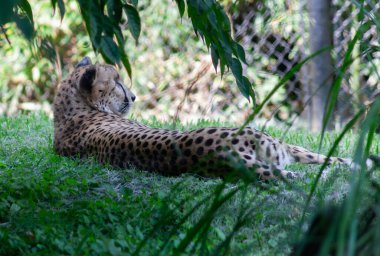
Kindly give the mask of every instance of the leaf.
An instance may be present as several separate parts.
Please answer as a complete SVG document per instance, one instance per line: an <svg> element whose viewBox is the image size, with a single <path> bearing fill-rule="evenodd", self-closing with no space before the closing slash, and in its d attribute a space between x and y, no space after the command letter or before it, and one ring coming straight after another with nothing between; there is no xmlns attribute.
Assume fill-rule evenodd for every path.
<svg viewBox="0 0 380 256"><path fill-rule="evenodd" d="M240 86L239 87L239 82L238 84L239 88L245 98L246 97L249 102L250 97L249 99L250 95L251 97L255 103L255 96L252 87L252 85L248 78L244 76L242 76L242 82Z"/></svg>
<svg viewBox="0 0 380 256"><path fill-rule="evenodd" d="M41 38L41 42L38 47L39 47L39 50L43 56L53 63L56 59L56 52L54 46L53 40L50 36L46 36L48 37Z"/></svg>
<svg viewBox="0 0 380 256"><path fill-rule="evenodd" d="M137 44L141 29L141 22L140 17L138 12L134 6L130 4L125 4L124 6L124 10L127 16L128 20L128 26L130 31L136 42Z"/></svg>
<svg viewBox="0 0 380 256"><path fill-rule="evenodd" d="M31 22L27 17L23 16L23 17L16 15L13 18L17 26L28 40L32 39L32 38L34 34L34 30L33 26Z"/></svg>
<svg viewBox="0 0 380 256"><path fill-rule="evenodd" d="M241 64L239 60L233 57L231 65L231 70L234 75L239 89L245 98L246 97L249 101L249 97L251 96L254 97L254 96L250 94L253 94L251 84L248 78L242 75L242 68Z"/></svg>
<svg viewBox="0 0 380 256"><path fill-rule="evenodd" d="M121 22L122 14L122 4L120 0L108 0L107 3L108 15L114 22L117 27L120 22Z"/></svg>
<svg viewBox="0 0 380 256"><path fill-rule="evenodd" d="M28 18L29 19L32 26L33 28L34 26L33 15L31 7L27 0L20 0L19 5L18 3L19 8L23 10L26 14Z"/></svg>
<svg viewBox="0 0 380 256"><path fill-rule="evenodd" d="M246 60L244 48L235 41L231 36L231 24L229 19L222 6L214 0L209 1L186 1L187 13L192 23L195 32L204 42L208 48L211 46L211 56L216 72L218 63L219 64L222 77L226 67L231 69L240 90L245 97L249 100L250 95L253 100L255 100L255 98L251 84L248 78L243 76L241 61L246 64ZM176 1L178 5L180 1Z"/></svg>
<svg viewBox="0 0 380 256"><path fill-rule="evenodd" d="M230 65L232 72L237 80L242 80L242 68L241 64L239 60L235 58L232 58L232 63Z"/></svg>
<svg viewBox="0 0 380 256"><path fill-rule="evenodd" d="M61 22L63 20L65 12L65 8L63 0L58 0L58 6L61 18Z"/></svg>
<svg viewBox="0 0 380 256"><path fill-rule="evenodd" d="M108 63L119 63L120 61L120 56L119 49L117 45L112 39L112 38L107 36L101 38L100 49L100 53L101 51L102 55Z"/></svg>
<svg viewBox="0 0 380 256"><path fill-rule="evenodd" d="M138 0L129 0L128 2L135 6L136 8L138 5Z"/></svg>
<svg viewBox="0 0 380 256"><path fill-rule="evenodd" d="M14 2L13 0L4 0L1 2L0 15L0 25L4 25L6 23L10 22L12 19L12 17L14 14L13 8L15 3Z"/></svg>
<svg viewBox="0 0 380 256"><path fill-rule="evenodd" d="M222 63L222 61L220 61L220 68L221 72L221 76L222 78L225 71L225 68L226 64Z"/></svg>
<svg viewBox="0 0 380 256"><path fill-rule="evenodd" d="M93 7L93 3L92 1L78 0L78 1L80 8L81 13L86 25L86 29L89 34L92 46L96 52L100 46L100 42L101 38L99 35L101 35L101 31L98 31L97 21L96 20L92 11L94 9Z"/></svg>
<svg viewBox="0 0 380 256"><path fill-rule="evenodd" d="M121 61L126 69L129 77L132 79L132 72L131 65L129 61L128 57L125 52L125 47L124 49L125 41L122 32L119 27L115 28L114 29L114 33L116 36L119 47L120 53L120 57Z"/></svg>
<svg viewBox="0 0 380 256"><path fill-rule="evenodd" d="M176 4L177 3L180 14L181 19L182 18L184 14L185 10L185 4L184 0L176 0Z"/></svg>
<svg viewBox="0 0 380 256"><path fill-rule="evenodd" d="M121 56L121 60L123 64L127 71L128 75L130 78L131 80L132 78L132 72L131 65L129 61L128 57L125 53L124 50L121 50L120 54Z"/></svg>
<svg viewBox="0 0 380 256"><path fill-rule="evenodd" d="M245 55L245 51L243 47L238 43L236 43L236 46L239 59L244 63L247 64Z"/></svg>
<svg viewBox="0 0 380 256"><path fill-rule="evenodd" d="M217 72L218 62L219 57L217 52L213 46L211 46L211 56L213 65L215 69L215 72Z"/></svg>
<svg viewBox="0 0 380 256"><path fill-rule="evenodd" d="M216 15L217 21L220 25L223 31L227 32L229 35L231 32L231 24L229 19L223 8L220 4L217 3L212 7Z"/></svg>
<svg viewBox="0 0 380 256"><path fill-rule="evenodd" d="M58 0L51 0L51 4L53 8L53 17L55 14L56 7L57 1Z"/></svg>

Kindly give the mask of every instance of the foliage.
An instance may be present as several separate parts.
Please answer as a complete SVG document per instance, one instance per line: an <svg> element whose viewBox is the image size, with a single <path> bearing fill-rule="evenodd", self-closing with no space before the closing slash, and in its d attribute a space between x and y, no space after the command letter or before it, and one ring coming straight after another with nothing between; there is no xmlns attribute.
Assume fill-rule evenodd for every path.
<svg viewBox="0 0 380 256"><path fill-rule="evenodd" d="M30 39L33 37L34 29L34 25L32 9L28 1L26 0L6 0L2 2L2 7L0 13L0 25L2 32L6 37L6 33L4 27L7 23L14 22L26 38Z"/></svg>
<svg viewBox="0 0 380 256"><path fill-rule="evenodd" d="M132 90L138 95L134 115L145 118L162 113L159 118L171 118L175 116L177 108L185 98L184 105L178 116L186 119L195 120L210 114L216 119L239 121L243 120L249 110L249 102L244 99L234 81L234 77L229 72L221 78L213 71L211 57L203 43L194 33L191 22L186 22L185 17L181 18L174 1L158 0L139 0L138 9L142 24L138 45L134 43L132 35L126 30L125 37L126 41L125 50L133 67L133 80L129 82L132 86ZM59 83L83 56L89 56L95 61L104 62L101 55L92 51L91 42L86 32L77 2L73 1L65 1L65 16L61 23L58 6L53 18L51 5L49 1L30 0L34 12L35 36L32 44L21 36L15 25L11 23L5 27L12 44L8 44L4 38L0 42L0 56L3 60L2 67L0 71L0 115L5 113L9 115L24 111L43 110L51 114L50 105L53 99L56 88ZM273 79L256 78L255 67L248 67L247 74L256 82L262 84L265 79L267 84L272 84ZM184 96L186 90L194 82L190 95ZM265 94L267 87L263 86L258 96ZM127 74L124 69L120 69L122 77L127 78ZM203 66L207 66L207 73L201 73Z"/></svg>
<svg viewBox="0 0 380 256"><path fill-rule="evenodd" d="M11 42L11 45L2 37L0 44L0 55L2 59L2 69L0 69L0 93L1 97L0 108L0 112L12 114L22 104L30 104L24 106L24 109L33 110L33 105L29 102L37 102L46 107L52 100L56 86L62 78L73 67L72 60L75 60L74 56L82 56L86 54L92 57L95 55L90 53L89 42L86 37L81 19L76 13L70 10L77 10L75 2L71 1L66 6L68 11L65 15L65 20L70 22L61 23L59 16L51 17L52 13L51 7L49 1L35 1L33 4L33 9L38 10L38 15L33 18L36 26L35 35L33 42L24 39L12 23L6 25L6 32Z"/></svg>
<svg viewBox="0 0 380 256"><path fill-rule="evenodd" d="M125 51L126 39L124 33L128 28L137 43L141 30L141 20L137 8L138 1L133 1L133 4L120 0L98 1L92 1L78 0L81 14L86 25L86 28L90 38L92 46L95 52L100 52L107 62L117 64L121 61L126 69L130 77L132 76L131 64ZM247 98L251 97L254 101L254 96L250 81L243 75L241 62L245 62L245 53L243 48L231 38L231 24L223 8L214 0L203 1L183 0L176 0L182 18L186 9L193 26L196 34L205 41L206 46L211 49L211 54L215 70L219 64L222 76L226 67L230 68L236 80L238 86L243 95ZM6 5L9 15L0 21L0 26L3 27L8 23L14 21L23 32L30 37L33 33L33 15L28 0L22 0L21 2L14 0L8 0ZM54 10L58 4L62 20L64 18L65 10L64 3L61 1L51 1ZM18 17L19 10L25 11L28 22L22 22L28 25L26 29L24 25L19 25L18 20L25 20ZM123 17L123 9L125 14ZM2 32L6 35L6 31Z"/></svg>
<svg viewBox="0 0 380 256"><path fill-rule="evenodd" d="M360 135L357 142L354 155L354 160L358 166L360 171L355 173L350 180L350 189L344 200L335 206L327 205L316 215L307 232L303 235L298 244L294 249L294 255L304 255L311 251L315 252L321 255L331 254L342 255L377 255L379 248L379 230L380 220L378 216L380 188L378 180L373 178L370 173L366 171L364 166L372 145L379 141L375 135L376 127L379 127L380 121L379 117L380 109L380 97L376 97L368 107L361 107L343 130L337 140L331 148L329 155L344 137L350 128L362 118L362 122L360 122ZM349 43L345 54L343 63L339 68L339 74L335 80L330 92L330 99L325 118L325 126L334 105L337 99L337 88L340 88L342 84L342 75L353 63L354 57L352 53L355 43L360 42L362 48L360 54L365 59L372 60L372 53L378 51L378 46L370 45L366 43L362 33L368 25L368 22L380 28L378 22L380 17L374 13L374 18L369 10L373 7L360 0L360 2L356 2L360 11L360 25L355 35ZM305 215L307 210L309 203L316 194L317 187L319 187L319 174L311 188L305 208ZM323 225L326 228L317 228ZM320 172L326 167L322 166Z"/></svg>

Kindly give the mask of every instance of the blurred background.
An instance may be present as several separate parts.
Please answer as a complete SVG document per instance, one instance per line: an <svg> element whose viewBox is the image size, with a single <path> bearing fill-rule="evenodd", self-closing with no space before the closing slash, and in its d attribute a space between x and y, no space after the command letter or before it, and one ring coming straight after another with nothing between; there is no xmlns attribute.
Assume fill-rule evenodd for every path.
<svg viewBox="0 0 380 256"><path fill-rule="evenodd" d="M333 0L326 13L325 22L314 21L313 8L318 8L307 0L250 0L244 1L224 0L220 3L225 6L232 24L235 38L244 46L248 58L244 72L253 83L260 103L277 84L285 74L314 52L313 45L319 34L326 35L333 46L327 57L325 66L330 66L331 73L325 75L322 80L309 61L296 73L271 97L269 102L259 115L260 120L307 127L317 131L319 126L313 124L313 120L323 117L323 106L311 103L316 91L315 84L332 83L335 76L342 76L343 80L339 92L338 102L333 114L333 128L341 128L359 108L370 105L380 92L380 51L362 54L369 45L379 45L379 27L369 21L368 26L360 26L359 9L355 1ZM140 0L138 6L143 28L137 45L131 37L126 46L133 70L133 79L130 80L125 70L121 69L122 76L138 97L132 114L134 118L154 118L170 121L177 117L183 122L195 121L201 118L240 123L252 113L252 104L242 96L232 76L227 73L223 77L213 68L210 54L203 42L196 37L190 21L185 17L181 19L175 2L168 0ZM57 86L84 56L90 56L94 62L103 62L101 56L94 54L81 17L77 2L73 0L65 1L66 13L63 19L57 13L53 14L50 1L30 0L37 34L32 44L21 36L13 23L6 26L8 39L0 32L0 115L15 115L21 112L40 111L52 114L51 105ZM353 53L354 60L343 74L339 73L348 48L359 27L364 28L360 42L354 46ZM367 0L366 5L369 12L365 20L380 12L380 3L376 0ZM327 98L327 91L318 97Z"/></svg>

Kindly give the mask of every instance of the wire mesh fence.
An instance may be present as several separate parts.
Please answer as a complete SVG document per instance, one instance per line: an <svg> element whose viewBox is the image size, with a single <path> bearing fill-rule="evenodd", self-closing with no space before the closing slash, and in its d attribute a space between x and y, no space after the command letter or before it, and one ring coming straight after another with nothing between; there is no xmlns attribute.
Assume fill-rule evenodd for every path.
<svg viewBox="0 0 380 256"><path fill-rule="evenodd" d="M248 53L247 59L249 66L254 66L258 73L262 72L268 75L281 77L312 53L310 47L310 25L314 22L310 17L310 1L305 0L291 1L284 1L270 0L268 1L247 1L239 6L232 18L236 36L241 42ZM379 73L380 67L379 52L362 55L360 47L364 44L379 45L378 28L372 19L365 28L360 39L360 43L355 46L352 56L354 60L349 69L345 72L339 95L337 106L334 111L334 124L340 126L359 108L371 103L380 92L380 78ZM332 77L337 75L342 64L350 42L354 37L360 26L380 11L380 3L375 0L365 1L365 12L364 19L360 21L360 5L354 1L333 0L330 5L331 17L333 48L331 52L333 69ZM310 124L310 115L313 110L309 108L314 93L311 88L312 80L310 65L306 64L285 84L285 92L272 110L275 112L274 116L285 119L292 117L306 124ZM255 90L260 91L264 85L260 83ZM297 118L300 114L301 118Z"/></svg>

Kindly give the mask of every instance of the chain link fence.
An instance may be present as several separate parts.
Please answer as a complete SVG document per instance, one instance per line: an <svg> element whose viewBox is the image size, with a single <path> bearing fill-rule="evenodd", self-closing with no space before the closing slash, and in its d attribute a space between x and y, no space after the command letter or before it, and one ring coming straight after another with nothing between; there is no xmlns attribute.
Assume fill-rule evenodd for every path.
<svg viewBox="0 0 380 256"><path fill-rule="evenodd" d="M248 52L247 61L249 66L254 66L258 74L262 73L267 76L282 77L304 59L312 53L310 49L310 26L311 22L308 0L288 1L268 0L270 1L247 1L239 6L232 18L235 32L235 37L238 38ZM379 93L380 89L380 55L379 51L369 55L361 55L362 49L360 49L364 44L379 45L379 27L372 22L368 22L359 44L355 46L353 53L354 61L344 75L339 95L337 106L334 112L334 123L339 129L358 108L370 104ZM300 122L306 125L310 125L310 110L308 109L313 93L310 87L312 80L310 65L306 64L292 77L287 81L282 98L273 103L272 115L280 119ZM333 0L331 4L331 15L333 48L331 52L335 73L339 72L349 45L361 24L359 18L360 8L355 1ZM366 9L365 22L376 14L380 12L380 3L375 0L370 0L365 2ZM257 84L256 91L260 92L267 84Z"/></svg>

